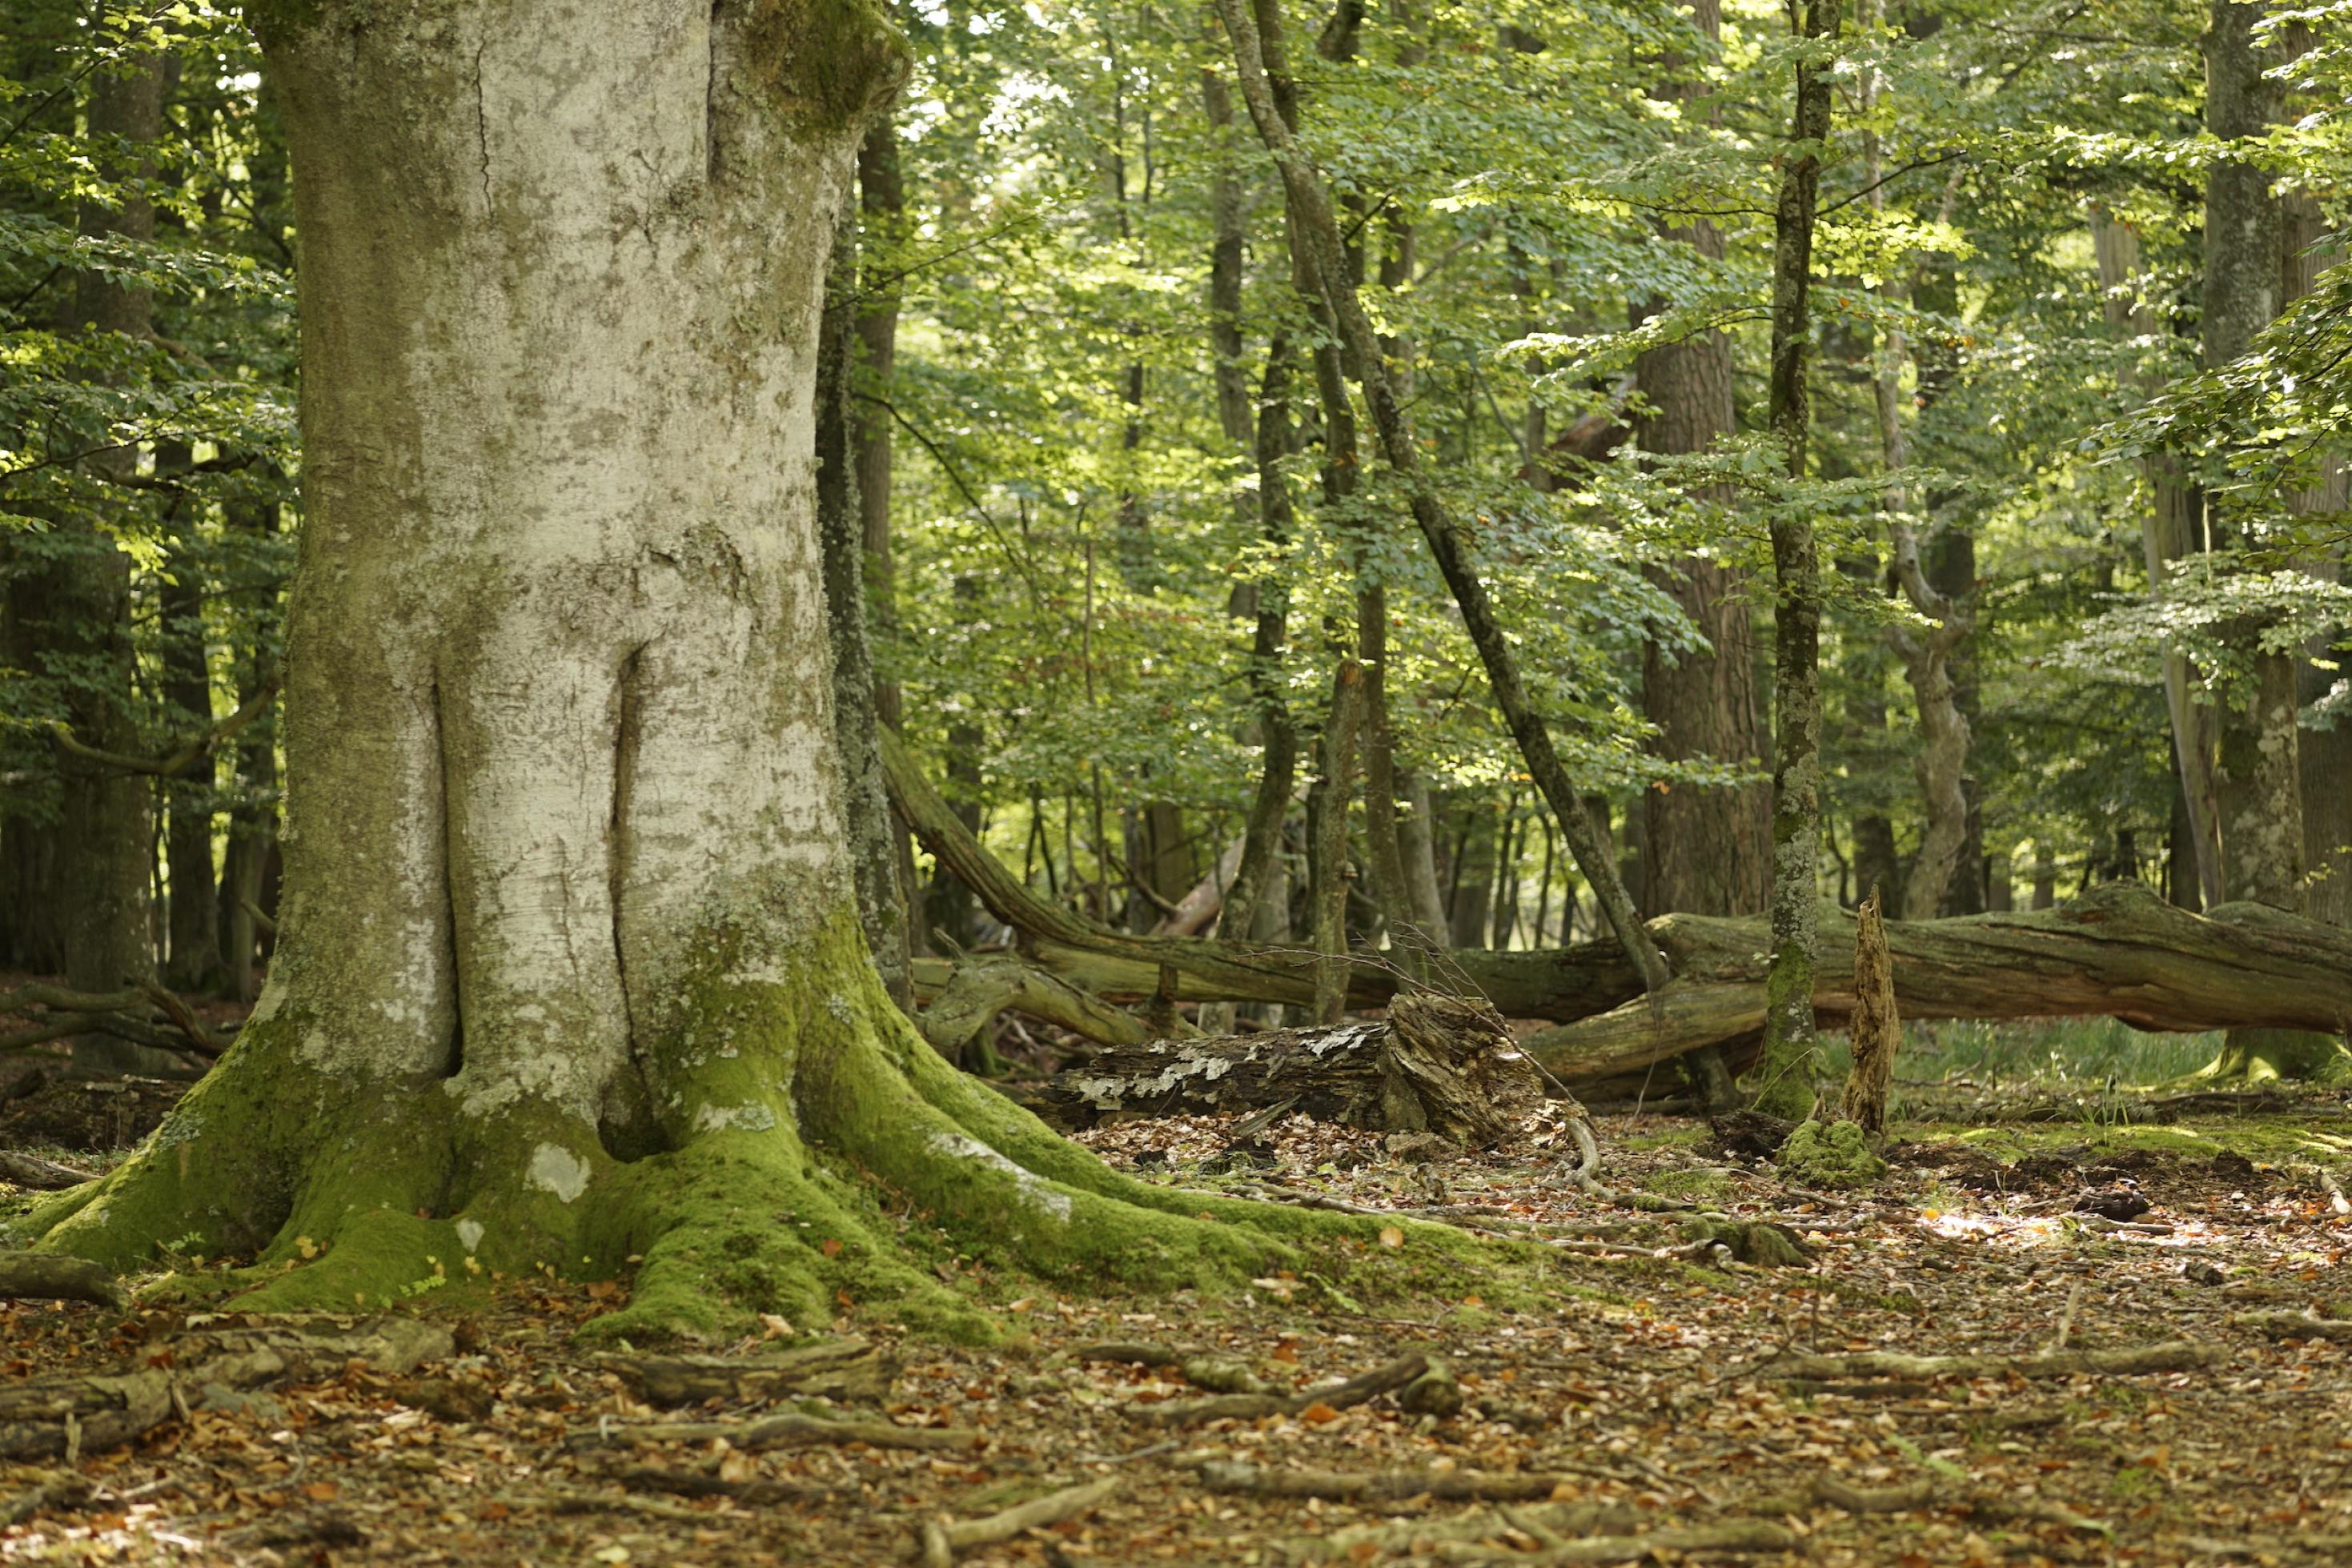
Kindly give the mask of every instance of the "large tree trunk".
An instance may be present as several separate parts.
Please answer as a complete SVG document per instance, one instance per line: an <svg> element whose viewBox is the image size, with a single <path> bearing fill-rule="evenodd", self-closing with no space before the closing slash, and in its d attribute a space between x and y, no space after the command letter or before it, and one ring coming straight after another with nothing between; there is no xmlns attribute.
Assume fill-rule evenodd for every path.
<svg viewBox="0 0 2352 1568"><path fill-rule="evenodd" d="M1817 867L1822 778L1819 638L1822 600L1813 527L1800 508L1786 508L1769 524L1779 599L1775 624L1775 745L1770 915L1772 960L1758 1107L1771 1114L1800 1118L1812 1106L1817 1069L1812 1007L1818 946ZM1797 65L1791 154L1785 158L1776 214L1769 419L1790 480L1801 486L1808 476L1811 265L1821 158L1830 128L1833 91L1827 62L1802 60ZM1791 25L1809 47L1837 37L1843 0L1789 0Z"/></svg>
<svg viewBox="0 0 2352 1568"><path fill-rule="evenodd" d="M2221 707L2215 756L2225 894L2301 914L2307 908L2296 653L2252 649L2260 627L2237 628L2247 647L2252 676ZM2255 159L2224 155L2213 161L2207 176L2201 324L2203 358L2208 370L2226 366L2252 350L2255 337L2280 311L2288 277L2284 211L2268 168ZM2268 74L2280 57L2254 36L2263 8L2239 0L2215 0L2207 39L2207 130L2226 147L2267 136L2280 117L2281 88ZM2261 1031L2234 1033L2209 1073L2218 1077L2309 1077L2343 1055L2332 1037ZM2206 498L2216 544L2249 543L2233 497L2214 492Z"/></svg>
<svg viewBox="0 0 2352 1568"><path fill-rule="evenodd" d="M862 1171L1008 1266L1092 1270L1164 1285L1260 1275L1299 1257L1242 1207L1122 1179L937 1058L883 993L856 921L845 848L813 492L813 398L822 280L861 121L900 69L903 44L867 9L626 0L583 12L559 0L483 0L410 13L331 0L265 13L264 47L286 98L301 224L306 524L289 631L286 939L262 999L232 1051L141 1152L99 1184L59 1196L24 1222L43 1248L127 1266L184 1237L209 1256L258 1249L254 1305L373 1303L456 1263L607 1276L643 1260L614 1333L738 1328L753 1310L826 1322L850 1300L897 1299L913 1322L972 1321L967 1299L906 1260L840 1172Z"/></svg>

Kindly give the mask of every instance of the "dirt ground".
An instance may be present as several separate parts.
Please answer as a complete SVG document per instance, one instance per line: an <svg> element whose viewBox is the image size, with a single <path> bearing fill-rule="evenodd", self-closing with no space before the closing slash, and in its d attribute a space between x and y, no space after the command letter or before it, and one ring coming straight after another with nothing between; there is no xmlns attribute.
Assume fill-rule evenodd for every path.
<svg viewBox="0 0 2352 1568"><path fill-rule="evenodd" d="M454 1358L403 1377L367 1372L259 1392L189 1388L186 1412L127 1447L0 1470L0 1563L869 1564L916 1561L927 1522L973 1520L1097 1479L1112 1483L1076 1516L955 1555L964 1564L1689 1561L1842 1564L2343 1563L2352 1557L2352 1211L2329 1173L2352 1173L2352 1116L2341 1097L2314 1097L2245 1117L1905 1125L1884 1180L1847 1194L1791 1190L1768 1163L1725 1150L1705 1123L1655 1116L1602 1117L1607 1194L1577 1191L1549 1146L1412 1160L1365 1134L1293 1118L1235 1147L1222 1119L1139 1121L1081 1134L1107 1158L1162 1183L1414 1212L1556 1244L1496 1297L1440 1270L1410 1310L1364 1304L1349 1286L1414 1270L1421 1233L1401 1228L1341 1280L1268 1278L1236 1298L1068 1299L971 1265L1009 1333L984 1350L922 1343L853 1302L833 1332L874 1343L887 1374L878 1396L802 1402L812 1413L971 1434L919 1450L832 1441L761 1450L721 1437L635 1443L630 1429L654 1420L748 1423L766 1411L740 1401L656 1413L569 1333L620 1299L617 1287L512 1283L465 1310ZM0 1361L8 1378L164 1363L176 1337L220 1318L29 1302L0 1305ZM171 1092L43 1084L0 1105L0 1144L98 1166ZM1859 1352L2015 1356L2185 1343L2186 1370L2047 1375L2047 1366L1822 1372L1792 1357ZM1700 1214L1781 1222L1807 1254L1801 1267L1752 1267L1691 1245ZM1253 1375L1274 1388L1278 1413L1185 1420L1206 1352L1210 1383ZM1351 1404L1321 1386L1418 1352L1444 1363L1446 1378ZM754 1357L806 1335L721 1348Z"/></svg>

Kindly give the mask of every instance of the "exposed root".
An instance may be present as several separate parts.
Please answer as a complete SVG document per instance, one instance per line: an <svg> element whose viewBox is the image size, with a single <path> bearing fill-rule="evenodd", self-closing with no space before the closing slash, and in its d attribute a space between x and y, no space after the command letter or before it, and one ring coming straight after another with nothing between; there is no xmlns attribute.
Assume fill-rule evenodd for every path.
<svg viewBox="0 0 2352 1568"><path fill-rule="evenodd" d="M641 1048L637 1066L653 1092L625 1137L510 1086L455 1081L357 1082L316 1067L315 1028L291 1007L264 1009L215 1073L188 1095L147 1145L110 1176L47 1201L16 1228L37 1250L88 1258L123 1272L152 1266L160 1251L252 1263L175 1279L174 1291L240 1291L240 1305L273 1309L372 1307L488 1278L544 1270L597 1280L635 1272L630 1301L589 1329L605 1339L720 1338L769 1313L811 1328L852 1310L887 1305L899 1321L952 1338L990 1338L998 1329L980 1301L909 1251L908 1214L998 1267L1060 1283L1145 1290L1234 1289L1285 1270L1312 1280L1328 1254L1376 1246L1383 1222L1154 1186L1118 1172L938 1057L880 988L854 919L829 922L782 967L728 959L729 944L712 938L709 972L682 988L671 1027ZM1443 1227L1412 1226L1416 1260L1480 1271L1497 1253Z"/></svg>
<svg viewBox="0 0 2352 1568"><path fill-rule="evenodd" d="M1009 1542L1027 1531L1082 1515L1108 1499L1120 1485L1116 1478L1105 1478L1060 1490L979 1520L953 1521L943 1519L929 1521L923 1527L919 1558L924 1568L950 1568L956 1552Z"/></svg>
<svg viewBox="0 0 2352 1568"><path fill-rule="evenodd" d="M748 1422L600 1424L575 1431L567 1437L567 1446L575 1449L676 1443L697 1444L720 1439L740 1451L860 1444L875 1448L925 1451L961 1451L977 1448L982 1435L973 1429L902 1427L891 1422L832 1420L788 1411Z"/></svg>

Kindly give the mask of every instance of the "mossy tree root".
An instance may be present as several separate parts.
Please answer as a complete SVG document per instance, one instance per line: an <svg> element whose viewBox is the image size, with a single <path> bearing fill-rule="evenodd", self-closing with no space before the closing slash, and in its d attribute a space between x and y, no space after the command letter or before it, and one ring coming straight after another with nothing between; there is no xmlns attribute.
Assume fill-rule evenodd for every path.
<svg viewBox="0 0 2352 1568"><path fill-rule="evenodd" d="M250 1257L247 1266L204 1278L257 1308L377 1306L502 1271L615 1279L635 1270L630 1302L595 1325L604 1336L708 1337L734 1333L761 1312L814 1327L849 1310L887 1305L900 1319L959 1338L992 1333L984 1303L925 1267L905 1234L918 1219L995 1267L1066 1288L1232 1289L1271 1272L1339 1268L1353 1254L1380 1255L1377 1220L1153 1186L1115 1171L929 1050L879 986L853 919L831 920L788 972L715 973L686 989L674 1026L640 1055L654 1124L637 1140L603 1139L524 1097L477 1114L442 1082L352 1086L301 1066L299 1021L281 1013L257 1025L135 1156L106 1178L52 1199L19 1224L25 1240L132 1273L172 1253ZM1414 1258L1455 1272L1486 1273L1503 1260L1494 1248L1444 1227L1412 1226Z"/></svg>

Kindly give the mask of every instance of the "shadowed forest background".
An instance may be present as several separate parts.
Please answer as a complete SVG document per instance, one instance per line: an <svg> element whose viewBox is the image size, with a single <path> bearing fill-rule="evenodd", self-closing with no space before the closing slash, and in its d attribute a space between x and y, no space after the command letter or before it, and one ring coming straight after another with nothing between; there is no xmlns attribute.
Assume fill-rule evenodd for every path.
<svg viewBox="0 0 2352 1568"><path fill-rule="evenodd" d="M674 1297L657 1230L482 1258L466 1197L377 1205L425 1228L311 1305L378 1309L480 1290L452 1333L373 1318L332 1342L186 1309L362 1250L291 1197L250 1224L90 1239L236 1064L258 1061L286 872L288 602L305 535L303 261L285 84L236 10L6 0L0 37L0 1166L21 1268L4 1322L16 1375L92 1375L149 1336L233 1358L281 1331L282 1374L81 1432L0 1401L0 1454L29 1461L6 1524L161 1555L197 1515L236 1562L308 1547L373 1560L631 1560L735 1553L1022 1561L1621 1561L1678 1552L1876 1562L2326 1559L2345 1546L2341 1281L2352 1010L2351 267L2345 267L2352 9L2238 4L1487 3L894 5L906 78L836 106L829 63L727 0L709 18L805 73L790 113L856 143L814 319L811 525L831 729L816 751L858 926L928 1103L961 1124L926 1146L1191 1223L1185 1193L1280 1205L1313 1246L1200 1262L1170 1219L1137 1258L997 1253L945 1176L810 1130L844 1216L770 1202L755 1267L709 1262ZM606 1100L592 1161L515 1175L562 1197L690 1141ZM352 1470L316 1493L285 1456L204 1502L170 1450L269 1455L288 1420ZM642 648L620 665L606 841L629 835ZM355 1435L394 1416L453 1446L436 1481L382 1467ZM972 1311L954 1353L902 1333L886 1303L917 1289ZM470 963L460 809L441 801L450 947ZM1115 1189L1045 1153L1008 1099L1107 1161ZM496 106L483 100L480 199L511 216ZM631 971L621 850L609 848L614 967ZM482 1492L439 1526L406 1517L429 1486ZM543 1437L539 1486L480 1483ZM623 1335L729 1352L683 1372ZM468 1019L438 1071L490 1071ZM1459 1231L1519 1249L1491 1280Z"/></svg>

